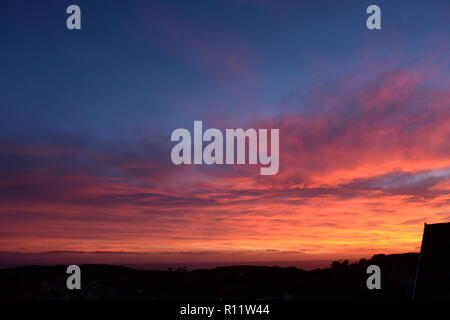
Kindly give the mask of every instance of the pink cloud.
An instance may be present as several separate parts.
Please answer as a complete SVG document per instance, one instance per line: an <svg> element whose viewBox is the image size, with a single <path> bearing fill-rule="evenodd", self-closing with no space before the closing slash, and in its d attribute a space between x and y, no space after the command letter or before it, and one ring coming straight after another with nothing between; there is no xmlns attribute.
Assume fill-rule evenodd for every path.
<svg viewBox="0 0 450 320"><path fill-rule="evenodd" d="M91 251L170 252L195 251L234 252L245 251L257 253L259 257L274 257L267 249L288 252L291 258L346 256L416 250L420 240L422 221L437 222L447 217L441 213L450 210L448 171L450 167L450 81L432 85L439 68L435 67L426 72L428 61L440 62L432 58L419 61L416 65L380 72L372 78L347 87L346 80L338 79L336 84L316 86L305 95L291 94L280 103L281 116L269 119L262 117L247 123L250 128L280 128L281 165L279 174L272 177L261 177L253 166L225 167L172 166L167 159L128 150L100 148L87 158L97 161L67 163L64 167L57 166L58 152L44 153L56 162L26 162L22 168L18 157L16 171L1 173L0 250L35 252L57 250ZM191 45L193 50L205 55L205 61L217 54L175 28L172 32L177 41ZM152 145L155 154L165 154L168 140L163 142L164 146ZM40 156L41 152L18 152L16 156ZM444 64L441 69L448 70L448 66ZM80 149L88 154L93 151Z"/></svg>

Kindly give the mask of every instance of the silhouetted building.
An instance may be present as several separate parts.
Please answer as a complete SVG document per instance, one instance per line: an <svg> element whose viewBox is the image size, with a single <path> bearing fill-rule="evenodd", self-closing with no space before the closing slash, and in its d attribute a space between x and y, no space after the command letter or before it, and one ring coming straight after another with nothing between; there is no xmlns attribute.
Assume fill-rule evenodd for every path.
<svg viewBox="0 0 450 320"><path fill-rule="evenodd" d="M438 224L425 224L420 255L416 275L415 283L413 293L413 299L450 299L450 223L440 223Z"/></svg>

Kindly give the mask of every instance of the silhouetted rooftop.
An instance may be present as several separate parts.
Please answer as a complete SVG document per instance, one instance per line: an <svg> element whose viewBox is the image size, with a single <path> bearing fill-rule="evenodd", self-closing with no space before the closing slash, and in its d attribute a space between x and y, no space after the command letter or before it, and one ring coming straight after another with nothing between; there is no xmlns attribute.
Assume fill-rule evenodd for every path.
<svg viewBox="0 0 450 320"><path fill-rule="evenodd" d="M440 223L436 224L425 224L419 261L417 271L414 298L419 299L450 298L450 223Z"/></svg>

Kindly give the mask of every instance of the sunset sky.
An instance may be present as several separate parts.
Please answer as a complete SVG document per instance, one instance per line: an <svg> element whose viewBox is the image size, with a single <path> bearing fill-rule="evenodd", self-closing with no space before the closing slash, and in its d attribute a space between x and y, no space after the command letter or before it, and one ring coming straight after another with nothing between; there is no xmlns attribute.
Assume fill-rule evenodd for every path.
<svg viewBox="0 0 450 320"><path fill-rule="evenodd" d="M41 1L1 0L0 9L0 262L7 263L27 257L28 262L78 261L83 262L179 262L307 260L369 257L376 253L418 252L424 223L450 222L450 1L305 1L241 0L192 2L186 1ZM280 128L280 170L276 176L261 176L257 165L172 165L170 132L177 128L193 129L193 120L201 120L208 128ZM66 27L66 7L77 3L82 9L82 31L69 31ZM366 29L366 6L376 3L382 9L382 30Z"/></svg>

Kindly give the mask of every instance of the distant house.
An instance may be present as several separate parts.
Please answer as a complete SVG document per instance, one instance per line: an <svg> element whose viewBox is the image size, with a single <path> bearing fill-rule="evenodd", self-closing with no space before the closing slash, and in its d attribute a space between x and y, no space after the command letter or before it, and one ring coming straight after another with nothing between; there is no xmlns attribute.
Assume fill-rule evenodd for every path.
<svg viewBox="0 0 450 320"><path fill-rule="evenodd" d="M416 273L416 277L413 292L413 299L450 299L450 223L441 223L437 224L425 224L424 229L420 255Z"/></svg>

